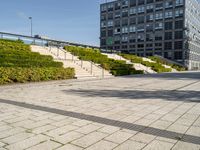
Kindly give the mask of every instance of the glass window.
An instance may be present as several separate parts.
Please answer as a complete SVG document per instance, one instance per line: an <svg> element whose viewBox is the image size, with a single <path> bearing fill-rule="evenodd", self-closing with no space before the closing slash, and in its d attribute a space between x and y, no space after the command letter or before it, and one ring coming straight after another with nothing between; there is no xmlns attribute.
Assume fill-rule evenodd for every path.
<svg viewBox="0 0 200 150"><path fill-rule="evenodd" d="M115 18L117 18L121 16L121 12L120 11L116 11L115 14Z"/></svg>
<svg viewBox="0 0 200 150"><path fill-rule="evenodd" d="M177 20L179 21L175 21L175 29L182 29L183 27L183 20Z"/></svg>
<svg viewBox="0 0 200 150"><path fill-rule="evenodd" d="M127 35L123 35L122 38L122 39L123 42L127 42L128 40L128 36Z"/></svg>
<svg viewBox="0 0 200 150"><path fill-rule="evenodd" d="M165 46L164 44L165 50L172 50L172 42L165 42Z"/></svg>
<svg viewBox="0 0 200 150"><path fill-rule="evenodd" d="M129 14L130 12L130 15L136 14L137 13L137 9L135 8L131 8Z"/></svg>
<svg viewBox="0 0 200 150"><path fill-rule="evenodd" d="M117 34L121 33L121 29L119 28L115 28L114 33Z"/></svg>
<svg viewBox="0 0 200 150"><path fill-rule="evenodd" d="M129 31L132 32L136 32L136 26L130 26L130 27Z"/></svg>
<svg viewBox="0 0 200 150"><path fill-rule="evenodd" d="M128 33L128 27L122 27L122 33Z"/></svg>
<svg viewBox="0 0 200 150"><path fill-rule="evenodd" d="M172 32L165 32L165 40L171 40L172 38Z"/></svg>
<svg viewBox="0 0 200 150"><path fill-rule="evenodd" d="M183 0L176 0L176 6L184 5L183 4Z"/></svg>
<svg viewBox="0 0 200 150"><path fill-rule="evenodd" d="M155 25L155 29L163 29L163 23L161 22L157 22Z"/></svg>
<svg viewBox="0 0 200 150"><path fill-rule="evenodd" d="M163 9L163 3L159 3L158 4L157 3L155 7L157 8L155 8L156 10Z"/></svg>
<svg viewBox="0 0 200 150"><path fill-rule="evenodd" d="M172 11L168 11L166 12L165 13L165 18L172 18L173 16L173 15Z"/></svg>
<svg viewBox="0 0 200 150"><path fill-rule="evenodd" d="M113 25L113 21L111 20L109 21L108 22L108 27L114 26Z"/></svg>
<svg viewBox="0 0 200 150"><path fill-rule="evenodd" d="M182 39L183 37L183 31L175 31L175 39Z"/></svg>
<svg viewBox="0 0 200 150"><path fill-rule="evenodd" d="M175 17L182 17L184 12L183 11L181 8L180 10L176 10L175 13Z"/></svg>
<svg viewBox="0 0 200 150"><path fill-rule="evenodd" d="M165 22L165 30L172 30L173 28L173 22Z"/></svg>
<svg viewBox="0 0 200 150"><path fill-rule="evenodd" d="M147 24L146 27L146 31L153 31L153 26L154 28L153 24Z"/></svg>
<svg viewBox="0 0 200 150"><path fill-rule="evenodd" d="M169 8L173 7L173 1L169 1L165 2L165 8Z"/></svg>
<svg viewBox="0 0 200 150"><path fill-rule="evenodd" d="M161 11L160 13L156 13L155 18L156 20L163 19L163 13Z"/></svg>
<svg viewBox="0 0 200 150"><path fill-rule="evenodd" d="M138 33L139 32L144 31L144 25L139 25L137 28Z"/></svg>
<svg viewBox="0 0 200 150"><path fill-rule="evenodd" d="M150 14L146 16L146 20L147 22L155 20L154 19L154 15L152 14Z"/></svg>
<svg viewBox="0 0 200 150"><path fill-rule="evenodd" d="M101 5L101 11L103 12L107 10L107 4L103 4L105 5Z"/></svg>
<svg viewBox="0 0 200 150"><path fill-rule="evenodd" d="M137 38L138 42L143 42L144 40L144 34L138 34Z"/></svg>
<svg viewBox="0 0 200 150"><path fill-rule="evenodd" d="M138 6L138 13L144 13L145 9L144 6L140 6L139 8Z"/></svg>
<svg viewBox="0 0 200 150"><path fill-rule="evenodd" d="M106 27L106 25L107 25L105 21L103 22L101 22L101 27Z"/></svg>
<svg viewBox="0 0 200 150"><path fill-rule="evenodd" d="M138 19L138 23L144 23L145 17L143 16L139 16Z"/></svg>

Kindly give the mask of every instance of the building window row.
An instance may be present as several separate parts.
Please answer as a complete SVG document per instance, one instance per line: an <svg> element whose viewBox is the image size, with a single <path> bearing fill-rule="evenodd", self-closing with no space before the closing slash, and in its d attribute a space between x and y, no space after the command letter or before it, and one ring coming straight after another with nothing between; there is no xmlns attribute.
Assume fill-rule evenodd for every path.
<svg viewBox="0 0 200 150"><path fill-rule="evenodd" d="M130 26L127 19L127 22L122 22L122 28L121 26L121 22L119 21L114 23L116 24L114 25L115 24L111 21L112 22L108 22L108 27L112 27L115 26L114 29L114 33L116 34L132 32L136 32L139 31L137 32L145 31L145 27L147 32L149 31L160 30L166 29L165 30L182 29L183 29L183 20L178 20L174 22L172 21L162 23L164 22L162 22L148 23L144 25L145 24L140 24L136 25L136 23L133 24L130 19ZM102 27L106 27L107 26L103 21L102 23Z"/></svg>
<svg viewBox="0 0 200 150"><path fill-rule="evenodd" d="M150 9L150 11L154 9L157 10L165 8L167 9L168 8L173 8L174 5L175 7L184 5L184 0L175 0L175 3L174 0L172 0L165 2L160 2L155 4L155 5L150 3L154 3L154 1L153 0L149 0L153 2L149 2L148 0L145 2L145 0L138 0L138 2L135 0L122 0L121 4L119 1L114 3L110 3L104 4L101 5L101 12L109 11L118 10L122 8L128 8L129 6L131 7L138 6L138 10L140 12L144 12L145 9L145 7L148 12ZM139 5L142 5L146 4L148 5L146 7L142 6Z"/></svg>
<svg viewBox="0 0 200 150"><path fill-rule="evenodd" d="M158 20L166 18L166 19L176 17L174 18L179 17L183 17L184 13L183 9L175 9L177 10L172 11L174 10L169 10L165 12L156 12L154 15L153 13L145 15L139 15L140 18L145 18L146 15L146 20L149 21ZM121 11L123 12L108 13L108 15L104 14L101 15L101 21L112 20L115 18L115 19L123 17L122 18L128 17L129 16L128 11ZM130 16L132 12L130 10ZM135 16L131 16L129 17L133 17Z"/></svg>

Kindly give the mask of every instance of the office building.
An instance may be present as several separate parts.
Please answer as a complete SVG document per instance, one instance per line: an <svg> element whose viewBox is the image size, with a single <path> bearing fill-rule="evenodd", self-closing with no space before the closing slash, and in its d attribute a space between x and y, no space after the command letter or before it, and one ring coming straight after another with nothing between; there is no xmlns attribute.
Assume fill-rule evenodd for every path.
<svg viewBox="0 0 200 150"><path fill-rule="evenodd" d="M191 70L200 68L200 3L196 0L117 0L115 1L109 2L101 4L100 15L101 19L100 32L100 45L102 49L115 50L124 53L129 53L134 54L140 56L146 57L154 55L159 55L174 61L182 64L187 67Z"/></svg>

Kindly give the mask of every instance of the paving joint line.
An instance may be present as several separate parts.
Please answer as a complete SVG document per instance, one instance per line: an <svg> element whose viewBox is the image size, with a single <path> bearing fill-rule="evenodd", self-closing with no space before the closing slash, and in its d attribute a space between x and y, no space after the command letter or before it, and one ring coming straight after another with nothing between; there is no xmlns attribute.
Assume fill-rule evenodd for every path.
<svg viewBox="0 0 200 150"><path fill-rule="evenodd" d="M51 113L59 114L60 115L69 116L74 118L96 122L102 124L109 125L117 127L120 127L124 129L130 129L128 130L138 131L142 133L158 136L167 138L172 139L177 139L176 137L180 136L184 136L182 140L181 141L189 143L198 144L200 144L200 137L191 135L185 135L184 134L170 131L163 130L146 126L129 123L116 120L109 119L96 116L89 115L75 112L70 111L60 110L55 108L51 108L43 106L41 106L25 103L8 100L6 100L0 99L0 103L8 104L17 106L25 108L34 110L43 111Z"/></svg>

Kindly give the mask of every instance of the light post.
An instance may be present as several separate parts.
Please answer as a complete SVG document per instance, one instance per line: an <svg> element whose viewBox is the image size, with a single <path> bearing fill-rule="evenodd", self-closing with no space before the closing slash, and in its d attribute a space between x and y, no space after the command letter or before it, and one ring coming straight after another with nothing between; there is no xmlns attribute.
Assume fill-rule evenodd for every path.
<svg viewBox="0 0 200 150"><path fill-rule="evenodd" d="M33 37L32 28L32 17L29 17L29 19L31 22L31 37Z"/></svg>

